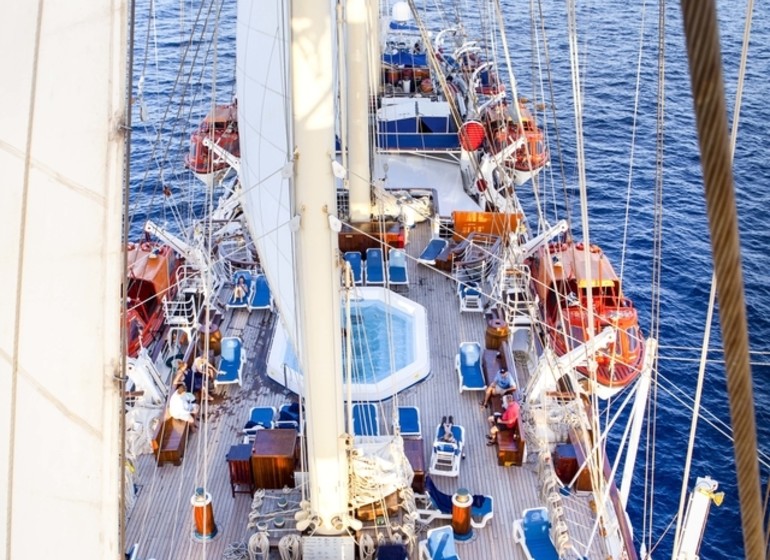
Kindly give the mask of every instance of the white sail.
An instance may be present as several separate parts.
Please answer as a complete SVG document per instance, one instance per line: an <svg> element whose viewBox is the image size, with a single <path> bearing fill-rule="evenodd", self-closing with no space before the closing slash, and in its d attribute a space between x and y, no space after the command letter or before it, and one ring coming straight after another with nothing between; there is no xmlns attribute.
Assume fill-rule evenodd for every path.
<svg viewBox="0 0 770 560"><path fill-rule="evenodd" d="M282 1L262 6L239 3L237 41L237 83L241 148L241 180L245 213L264 270L274 293L280 316L296 351L304 378L303 394L307 397L309 476L311 508L320 520L317 530L321 533L337 533L347 506L347 468L343 441L344 423L342 396L339 273L336 263L336 233L331 230L329 217L336 215L335 182L332 172L334 118L332 88L332 14L330 6L311 2L294 2L291 17Z"/></svg>
<svg viewBox="0 0 770 560"><path fill-rule="evenodd" d="M295 349L298 347L295 314L295 287L293 249L290 221L293 214L293 201L290 195L289 163L292 158L290 85L289 80L289 35L287 6L285 2L274 1L255 4L248 2L238 2L237 55L236 81L237 86L241 157L240 180L243 188L242 201L249 227L281 317Z"/></svg>
<svg viewBox="0 0 770 560"><path fill-rule="evenodd" d="M118 558L119 550L121 458L119 420L122 410L116 376L120 369L121 227L123 133L121 129L125 106L126 3L121 0L75 0L71 2L5 2L0 30L0 69L4 77L0 95L0 163L4 175L0 220L0 386L0 480L4 481L0 496L0 558L61 558L76 540L79 558Z"/></svg>

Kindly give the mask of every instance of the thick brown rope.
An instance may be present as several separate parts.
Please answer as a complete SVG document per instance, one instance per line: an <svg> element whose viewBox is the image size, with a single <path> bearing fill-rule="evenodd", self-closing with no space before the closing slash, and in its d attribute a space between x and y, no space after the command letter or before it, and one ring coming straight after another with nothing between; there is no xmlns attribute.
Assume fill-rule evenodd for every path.
<svg viewBox="0 0 770 560"><path fill-rule="evenodd" d="M735 436L735 454L746 559L764 559L764 550L760 488L753 394L748 347L747 324L743 288L737 215L733 185L732 166L722 73L715 0L681 0L700 150L716 280L720 307L719 311L725 359L731 418Z"/></svg>

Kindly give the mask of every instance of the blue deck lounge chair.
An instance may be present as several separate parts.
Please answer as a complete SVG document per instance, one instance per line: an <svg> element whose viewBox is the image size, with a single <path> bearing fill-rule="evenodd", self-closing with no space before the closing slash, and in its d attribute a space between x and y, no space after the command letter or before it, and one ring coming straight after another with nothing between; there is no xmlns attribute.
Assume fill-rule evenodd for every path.
<svg viewBox="0 0 770 560"><path fill-rule="evenodd" d="M357 436L379 436L379 420L376 405L372 403L354 403L352 408L353 424L353 433Z"/></svg>
<svg viewBox="0 0 770 560"><path fill-rule="evenodd" d="M358 251L349 251L344 253L344 260L350 264L354 282L355 285L361 285L363 282L362 257L361 253Z"/></svg>
<svg viewBox="0 0 770 560"><path fill-rule="evenodd" d="M258 429L270 429L275 427L275 423L276 411L275 407L269 406L263 406L259 407L253 407L250 409L249 418L244 427L244 432L252 432Z"/></svg>
<svg viewBox="0 0 770 560"><path fill-rule="evenodd" d="M365 281L367 285L384 285L384 273L383 254L382 249L376 248L368 248L366 252Z"/></svg>
<svg viewBox="0 0 770 560"><path fill-rule="evenodd" d="M391 248L389 251L388 268L388 280L390 285L408 285L408 277L406 256L403 250Z"/></svg>
<svg viewBox="0 0 770 560"><path fill-rule="evenodd" d="M455 366L459 380L459 392L468 391L480 391L486 389L486 384L482 369L481 358L481 345L477 342L461 342L458 353L455 358Z"/></svg>
<svg viewBox="0 0 770 560"><path fill-rule="evenodd" d="M279 409L278 416L275 427L280 428L293 428L300 432L302 427L299 403L295 402L282 404Z"/></svg>
<svg viewBox="0 0 770 560"><path fill-rule="evenodd" d="M400 406L398 409L398 418L400 429L401 436L421 436L420 410L416 407L410 406Z"/></svg>
<svg viewBox="0 0 770 560"><path fill-rule="evenodd" d="M457 425L452 425L451 430L455 442L446 441L444 437L445 431L443 424L439 424L436 431L436 436L433 444L431 460L428 473L435 476L447 476L454 477L459 476L460 464L463 455L464 441L464 427Z"/></svg>
<svg viewBox="0 0 770 560"><path fill-rule="evenodd" d="M298 402L292 402L290 403L286 403L280 406L279 411L279 420L286 421L293 421L300 422L300 407Z"/></svg>
<svg viewBox="0 0 770 560"><path fill-rule="evenodd" d="M250 310L265 309L272 309L273 305L271 291L265 275L261 274L255 277L254 282L254 287L252 291L252 295L249 299L248 306Z"/></svg>
<svg viewBox="0 0 770 560"><path fill-rule="evenodd" d="M431 509L417 509L420 522L427 525L436 519L452 519L452 495L445 493L438 489L430 476L427 476L425 481L426 487L426 493L430 501ZM492 496L480 495L473 495L471 509L471 524L473 528L483 528L494 515L493 500Z"/></svg>
<svg viewBox="0 0 770 560"><path fill-rule="evenodd" d="M242 342L239 337L226 337L221 340L221 357L218 374L214 380L215 387L219 385L234 384L242 385L242 373L246 358Z"/></svg>
<svg viewBox="0 0 770 560"><path fill-rule="evenodd" d="M237 309L242 308L244 309L248 307L250 296L253 292L253 288L252 283L253 279L251 273L246 270L239 270L234 273L232 280L234 288L238 283L239 279L243 278L247 291L246 295L242 298L238 300L235 296L235 290L231 295L226 305L227 309Z"/></svg>
<svg viewBox="0 0 770 560"><path fill-rule="evenodd" d="M521 545L527 560L558 560L559 556L550 537L550 524L546 507L527 509L523 511L522 519L518 519L513 522L513 537L515 542Z"/></svg>
<svg viewBox="0 0 770 560"><path fill-rule="evenodd" d="M418 257L418 261L427 265L435 265L436 258L441 254L448 244L447 240L439 238L433 238Z"/></svg>
<svg viewBox="0 0 770 560"><path fill-rule="evenodd" d="M459 300L461 312L483 312L482 295L477 282L470 281L468 282L460 282L457 286L457 292Z"/></svg>
<svg viewBox="0 0 770 560"><path fill-rule="evenodd" d="M447 525L430 529L427 532L427 539L420 542L419 547L421 560L460 560L456 550L453 531L451 525Z"/></svg>

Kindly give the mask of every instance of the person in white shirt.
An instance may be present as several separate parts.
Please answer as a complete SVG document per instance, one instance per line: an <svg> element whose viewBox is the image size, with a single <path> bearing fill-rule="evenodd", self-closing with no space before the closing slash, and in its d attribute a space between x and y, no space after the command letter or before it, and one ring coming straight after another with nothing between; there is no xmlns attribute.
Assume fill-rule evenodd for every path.
<svg viewBox="0 0 770 560"><path fill-rule="evenodd" d="M175 391L169 399L168 412L170 417L183 421L188 422L192 431L195 431L195 416L199 410L199 406L194 402L196 397L186 391L186 386L182 383L178 383Z"/></svg>

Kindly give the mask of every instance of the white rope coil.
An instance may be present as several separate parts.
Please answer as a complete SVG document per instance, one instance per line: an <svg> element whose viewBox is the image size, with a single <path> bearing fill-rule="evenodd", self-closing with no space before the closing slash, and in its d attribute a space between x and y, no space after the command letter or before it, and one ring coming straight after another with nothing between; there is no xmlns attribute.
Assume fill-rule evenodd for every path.
<svg viewBox="0 0 770 560"><path fill-rule="evenodd" d="M269 556L270 545L268 535L266 532L259 532L254 534L249 538L248 547L249 560L256 560L261 559L266 560Z"/></svg>
<svg viewBox="0 0 770 560"><path fill-rule="evenodd" d="M364 532L359 539L359 560L370 560L373 558L375 550L374 542L370 534Z"/></svg>
<svg viewBox="0 0 770 560"><path fill-rule="evenodd" d="M298 560L301 556L302 551L301 546L301 541L298 535L290 534L280 538L278 547L281 560Z"/></svg>

